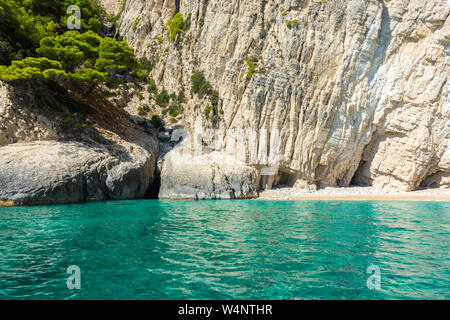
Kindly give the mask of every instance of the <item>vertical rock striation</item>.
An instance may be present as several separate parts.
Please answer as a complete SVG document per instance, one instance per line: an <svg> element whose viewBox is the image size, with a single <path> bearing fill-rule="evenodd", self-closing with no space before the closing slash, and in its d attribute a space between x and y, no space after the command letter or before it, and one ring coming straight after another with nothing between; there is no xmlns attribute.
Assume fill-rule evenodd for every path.
<svg viewBox="0 0 450 320"><path fill-rule="evenodd" d="M206 102L194 94L189 95L184 121L187 128L193 128L198 121L204 129L216 128L222 132L224 145L245 164L265 143L271 152L279 155L279 171L272 180L276 181L287 174L290 182L300 181L298 185L347 186L351 183L410 190L423 186L450 186L450 82L450 6L448 1L436 0L385 1L381 0L330 0L324 1L302 0L270 1L243 0L127 0L119 24L119 31L136 50L137 54L157 62L152 74L158 84L173 91L191 90L190 78L194 71L202 70L220 96L220 120L215 122L205 116ZM191 23L178 44L169 41L163 25L178 11ZM260 134L263 130L279 134L280 141L275 150L268 139L259 138L255 143L246 135L229 138L234 128ZM250 59L256 67L248 74Z"/></svg>

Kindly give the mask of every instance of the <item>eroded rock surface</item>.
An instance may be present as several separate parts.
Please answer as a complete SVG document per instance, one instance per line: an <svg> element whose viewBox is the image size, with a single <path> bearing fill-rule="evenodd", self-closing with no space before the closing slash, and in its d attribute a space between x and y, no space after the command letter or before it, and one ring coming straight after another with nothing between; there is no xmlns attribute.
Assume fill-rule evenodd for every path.
<svg viewBox="0 0 450 320"><path fill-rule="evenodd" d="M159 194L159 199L193 199L197 200L214 199L245 199L257 197L257 179L258 175L257 170L238 161L232 157L226 157L222 154L216 152L209 154L204 154L200 156L196 156L191 149L190 139L186 138L184 141L166 154L161 161L160 165L161 169L161 186Z"/></svg>
<svg viewBox="0 0 450 320"><path fill-rule="evenodd" d="M105 148L92 148L81 143L48 141L35 141L37 142L11 144L0 148L0 199L20 204L65 203L112 199L132 199L141 197L145 195L152 180L154 168L154 157L148 152L143 149L135 149L131 154L131 159L123 159L130 155L124 152L115 153Z"/></svg>
<svg viewBox="0 0 450 320"><path fill-rule="evenodd" d="M4 83L0 81L0 146L5 144L14 143L19 141L50 140L58 138L52 122L42 114L22 107L27 104L26 97L14 97L10 96L10 87Z"/></svg>
<svg viewBox="0 0 450 320"><path fill-rule="evenodd" d="M219 109L223 111L217 124L204 114L205 107L210 102L188 93L184 121L191 129L198 120L205 129L215 127L222 131L225 145L230 129L279 132L281 142L278 151L280 172L286 172L306 185L331 186L347 186L352 182L386 188L413 190L425 185L449 187L450 93L450 6L448 1L438 0L383 1L375 0L330 0L318 2L310 0L268 1L243 0L189 0L127 0L119 25L119 30L140 55L157 62L152 74L159 87L190 91L190 78L195 70L202 70L220 96ZM190 27L179 43L169 42L164 25L178 11L190 20ZM235 152L250 165L248 160L267 140L260 140L255 144L245 139L236 143L242 152ZM257 67L249 77L247 61L252 59Z"/></svg>
<svg viewBox="0 0 450 320"><path fill-rule="evenodd" d="M155 164L159 151L156 138L134 125L126 114L112 105L98 105L107 115L96 113L91 116L101 118L79 125L75 119L67 118L63 120L61 114L53 112L54 118L50 120L49 114L33 107L31 93L28 101L25 95L13 93L12 87L0 83L0 151L0 204L16 204L20 205L35 204L62 203L104 200L133 199L145 196L154 180ZM108 114L112 120L107 120Z"/></svg>

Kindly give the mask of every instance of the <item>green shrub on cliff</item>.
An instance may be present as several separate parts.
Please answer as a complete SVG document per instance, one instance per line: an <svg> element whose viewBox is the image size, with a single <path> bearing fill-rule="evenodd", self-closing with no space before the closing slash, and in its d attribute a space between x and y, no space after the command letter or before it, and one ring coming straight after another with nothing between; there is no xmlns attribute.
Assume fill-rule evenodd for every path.
<svg viewBox="0 0 450 320"><path fill-rule="evenodd" d="M248 67L247 76L249 78L251 78L256 71L257 67L257 65L254 61L249 59L246 63Z"/></svg>
<svg viewBox="0 0 450 320"><path fill-rule="evenodd" d="M155 81L153 78L150 78L148 87L147 88L147 92L151 94L156 94L158 93L158 89Z"/></svg>
<svg viewBox="0 0 450 320"><path fill-rule="evenodd" d="M195 71L191 77L191 86L192 92L198 94L199 98L203 99L206 95L209 99L211 104L215 109L219 105L220 97L219 92L213 88L210 82L206 80L204 73L200 71ZM204 113L209 115L209 111Z"/></svg>
<svg viewBox="0 0 450 320"><path fill-rule="evenodd" d="M286 24L289 29L292 29L293 27L297 27L299 24L298 20L288 20L287 19Z"/></svg>
<svg viewBox="0 0 450 320"><path fill-rule="evenodd" d="M161 107L165 107L170 101L170 96L167 91L168 90L163 89L160 94L159 93L156 97L156 104Z"/></svg>
<svg viewBox="0 0 450 320"><path fill-rule="evenodd" d="M208 120L210 118L210 114L212 110L213 112L213 106L209 105L205 107L204 112L205 115Z"/></svg>
<svg viewBox="0 0 450 320"><path fill-rule="evenodd" d="M166 27L170 42L171 41L175 41L179 35L188 30L190 26L190 23L191 15L189 15L188 19L184 20L183 14L181 13L177 13L173 18L173 19L167 21Z"/></svg>
<svg viewBox="0 0 450 320"><path fill-rule="evenodd" d="M169 107L168 111L169 115L175 118L182 113L182 108L177 104L173 104Z"/></svg>
<svg viewBox="0 0 450 320"><path fill-rule="evenodd" d="M215 90L211 93L210 98L211 104L215 107L217 107L219 103L220 95L219 97L219 92Z"/></svg>
<svg viewBox="0 0 450 320"><path fill-rule="evenodd" d="M141 20L140 18L137 18L134 23L132 27L133 30L136 30L138 25L139 25L139 24Z"/></svg>
<svg viewBox="0 0 450 320"><path fill-rule="evenodd" d="M160 130L164 128L164 122L159 115L153 115L151 119L151 123L154 129Z"/></svg>
<svg viewBox="0 0 450 320"><path fill-rule="evenodd" d="M195 71L191 77L191 79L192 91L197 94L198 94L200 98L202 98L207 94L211 93L212 91L212 86L206 79L205 75L200 71Z"/></svg>
<svg viewBox="0 0 450 320"><path fill-rule="evenodd" d="M142 106L138 107L138 114L142 117L146 116L151 110L149 106L145 104L146 105L140 105Z"/></svg>
<svg viewBox="0 0 450 320"><path fill-rule="evenodd" d="M181 13L177 13L174 17L173 19L167 21L167 27L169 38L170 41L174 41L178 35L179 34L184 31L182 30L184 22L183 16Z"/></svg>
<svg viewBox="0 0 450 320"><path fill-rule="evenodd" d="M183 89L178 93L176 101L180 104L185 103L186 98L185 96L184 89Z"/></svg>
<svg viewBox="0 0 450 320"><path fill-rule="evenodd" d="M209 120L210 119L212 119L214 121L219 120L219 109L217 106L207 105L204 110L205 117Z"/></svg>

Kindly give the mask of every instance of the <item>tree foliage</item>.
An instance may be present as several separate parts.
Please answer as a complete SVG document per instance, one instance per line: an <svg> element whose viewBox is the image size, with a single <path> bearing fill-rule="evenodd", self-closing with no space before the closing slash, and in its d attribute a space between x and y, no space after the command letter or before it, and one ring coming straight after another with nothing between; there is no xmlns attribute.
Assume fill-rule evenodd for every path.
<svg viewBox="0 0 450 320"><path fill-rule="evenodd" d="M69 77L74 80L82 82L92 82L96 83L105 82L107 81L108 74L103 72L100 72L96 70L89 68L85 68L81 70L81 71L70 74Z"/></svg>
<svg viewBox="0 0 450 320"><path fill-rule="evenodd" d="M22 55L31 55L34 49L38 46L41 39L47 35L54 34L57 27L57 25L52 18L33 14L30 6L27 1L19 0L0 0L0 32L5 34L12 38L11 42L16 52Z"/></svg>
<svg viewBox="0 0 450 320"><path fill-rule="evenodd" d="M67 20L70 15L66 10L71 5L75 5L81 8L81 27L84 32L90 30L95 32L99 32L102 25L99 18L100 14L100 10L98 6L94 5L91 0L63 0L64 4L63 3L62 9L64 13L61 19L61 25L67 26ZM33 0L39 2L42 0ZM53 2L52 0L48 2Z"/></svg>
<svg viewBox="0 0 450 320"><path fill-rule="evenodd" d="M60 63L59 62L50 60L46 58L37 58L29 57L19 61L13 61L11 66L8 67L4 66L0 66L0 76L3 80L7 81L11 81L23 79L42 78L47 78L52 77L55 75L62 75L64 72Z"/></svg>
<svg viewBox="0 0 450 320"><path fill-rule="evenodd" d="M66 72L58 61L50 60L44 57L37 58L29 57L19 61L13 61L11 66L7 67L5 66L0 66L0 78L6 81L26 80L35 79L69 79L77 81L88 82L86 81L97 83L107 81L107 73L103 73L93 69L88 68L84 68L77 72Z"/></svg>
<svg viewBox="0 0 450 320"><path fill-rule="evenodd" d="M139 64L134 55L133 49L129 46L126 41L118 41L112 38L104 38L101 44L99 54L99 58L95 65L96 69L100 71L108 71L112 70L121 71L130 69L134 70L138 68Z"/></svg>
<svg viewBox="0 0 450 320"><path fill-rule="evenodd" d="M6 81L27 80L35 78L43 79L54 78L69 79L77 81L104 82L112 80L117 72L132 72L140 78L143 74L140 69L140 65L134 56L133 50L126 42L107 37L103 38L97 34L101 26L99 18L99 9L88 0L0 0L0 41L3 35L7 37L12 34L15 48L9 66L0 66L0 79ZM68 31L65 25L69 15L66 11L70 5L78 5L81 10L81 30Z"/></svg>
<svg viewBox="0 0 450 320"><path fill-rule="evenodd" d="M68 31L61 35L43 38L40 43L40 47L36 49L36 52L43 57L61 62L61 63L66 70L71 70L81 63L90 59L95 61L99 56L99 52L100 46L103 40L100 36L91 31L84 33L80 33L77 31Z"/></svg>
<svg viewBox="0 0 450 320"><path fill-rule="evenodd" d="M90 30L97 32L101 29L101 23L99 17L99 8L93 4L90 0L0 0L0 31L12 36L14 45L20 44L15 49L19 51L24 55L32 55L32 51L39 46L41 39L47 36L53 35L57 32L61 33L67 30L67 18L71 15L67 13L67 8L72 5L77 5L81 10L81 27L83 32Z"/></svg>

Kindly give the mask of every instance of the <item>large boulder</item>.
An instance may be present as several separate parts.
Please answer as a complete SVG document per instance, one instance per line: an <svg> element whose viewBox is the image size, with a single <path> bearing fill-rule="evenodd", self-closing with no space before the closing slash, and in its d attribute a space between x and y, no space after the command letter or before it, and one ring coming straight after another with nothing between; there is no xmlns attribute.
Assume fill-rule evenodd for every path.
<svg viewBox="0 0 450 320"><path fill-rule="evenodd" d="M104 146L92 147L82 143L50 141L34 141L36 142L9 144L0 148L0 202L20 205L35 204L64 203L116 199L130 199L143 197L153 181L155 158L154 154L139 146L128 143L113 148Z"/></svg>
<svg viewBox="0 0 450 320"><path fill-rule="evenodd" d="M246 165L232 157L217 152L208 154L193 155L190 149L190 139L186 139L163 157L160 163L161 186L159 194L160 199L186 200L225 199L245 199L257 197L257 191L256 187L258 174L256 169Z"/></svg>
<svg viewBox="0 0 450 320"><path fill-rule="evenodd" d="M159 154L159 147L155 135L132 121L127 113L105 99L96 92L92 92L82 100L67 93L56 92L46 88L40 90L8 85L0 81L0 205L24 205L66 203L89 201L131 199L140 198L146 195L155 179L155 167L156 159ZM46 100L46 107L38 102ZM85 110L85 117L78 114ZM69 108L67 101L72 103Z"/></svg>

